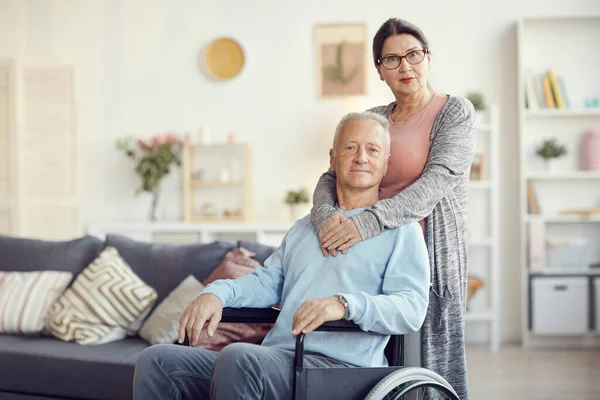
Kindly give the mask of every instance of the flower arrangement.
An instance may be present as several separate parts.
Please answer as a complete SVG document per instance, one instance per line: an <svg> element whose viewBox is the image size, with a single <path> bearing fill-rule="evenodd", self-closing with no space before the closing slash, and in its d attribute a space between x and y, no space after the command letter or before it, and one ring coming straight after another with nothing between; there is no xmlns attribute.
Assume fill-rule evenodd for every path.
<svg viewBox="0 0 600 400"><path fill-rule="evenodd" d="M117 142L117 148L125 152L126 156L136 162L135 172L141 177L141 182L135 193L137 195L142 192L148 192L152 194L152 204L149 216L150 220L156 221L156 208L160 191L160 185L162 181L170 172L173 165L181 166L181 152L184 142L188 139L182 139L175 135L169 133L156 136L148 140L136 140L132 137L121 138Z"/></svg>

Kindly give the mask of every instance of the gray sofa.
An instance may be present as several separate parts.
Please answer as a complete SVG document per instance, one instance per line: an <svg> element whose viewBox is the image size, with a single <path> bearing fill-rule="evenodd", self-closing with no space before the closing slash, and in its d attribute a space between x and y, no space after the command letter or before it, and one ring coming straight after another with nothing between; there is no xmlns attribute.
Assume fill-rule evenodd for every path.
<svg viewBox="0 0 600 400"><path fill-rule="evenodd" d="M132 381L135 363L139 354L150 345L137 336L106 344L85 346L59 340L47 335L35 336L0 335L0 400L51 399L128 400L132 399ZM108 235L105 241L89 236L70 241L56 242L0 236L0 271L26 271L47 270L70 271L75 277L107 246L114 246L139 277L156 289L158 296L154 308L184 279L192 273L201 282L218 266L226 253L236 246L231 243L219 241L208 244L172 245L141 243L116 235ZM252 242L241 241L236 244L257 252L256 259L261 263L273 252L273 248Z"/></svg>

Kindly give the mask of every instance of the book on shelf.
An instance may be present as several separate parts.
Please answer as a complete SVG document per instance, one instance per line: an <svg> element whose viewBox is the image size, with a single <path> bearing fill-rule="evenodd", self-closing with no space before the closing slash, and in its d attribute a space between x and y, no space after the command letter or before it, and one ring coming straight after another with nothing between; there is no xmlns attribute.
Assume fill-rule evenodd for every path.
<svg viewBox="0 0 600 400"><path fill-rule="evenodd" d="M536 76L529 70L525 72L525 91L526 107L533 110L541 108L556 109L562 109L569 108L570 103L567 95L565 82L562 77L557 75L553 68L548 68L545 73Z"/></svg>

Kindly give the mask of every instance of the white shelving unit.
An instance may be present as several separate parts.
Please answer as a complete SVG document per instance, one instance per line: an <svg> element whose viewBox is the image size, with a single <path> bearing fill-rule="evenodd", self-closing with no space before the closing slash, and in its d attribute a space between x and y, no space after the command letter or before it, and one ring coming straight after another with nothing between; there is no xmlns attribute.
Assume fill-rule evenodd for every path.
<svg viewBox="0 0 600 400"><path fill-rule="evenodd" d="M564 210L600 208L600 171L581 171L581 141L584 132L589 129L600 130L600 108L584 108L584 99L600 95L598 39L600 35L600 14L582 15L529 17L518 20L517 31L518 59L519 156L520 212L520 252L522 323L522 342L525 348L542 347L583 347L600 345L600 322L591 317L595 306L592 299L599 298L600 293L594 293L593 278L600 273L600 268L591 268L590 264L600 261L600 215L565 215ZM539 88L537 93L539 108L527 108L526 98L527 76L533 76L535 87L540 76L550 68L563 80L568 106L564 108L546 108ZM561 158L561 172L547 172L534 152L543 140L554 138L567 147L567 154ZM531 212L528 182L532 185L539 208L539 213ZM562 242L569 245L555 247L550 244ZM581 247L567 247L578 241ZM558 49L569 49L567 54Z"/></svg>
<svg viewBox="0 0 600 400"><path fill-rule="evenodd" d="M497 106L491 105L486 111L478 112L477 125L478 136L477 141L477 154L483 155L482 172L481 180L470 180L470 204L469 248L469 273L481 277L484 282L484 287L472 298L466 317L466 339L468 343L487 343L492 351L496 351L499 347L500 337L499 327L500 309L499 238L499 204L498 197L499 193L498 142L499 134Z"/></svg>
<svg viewBox="0 0 600 400"><path fill-rule="evenodd" d="M280 244L287 231L292 227L294 221L254 222L210 222L205 223L165 222L127 221L120 220L116 221L90 221L85 228L86 233L103 239L110 234L122 235L136 241L180 245L198 243L209 243L219 239L234 243L238 240L249 240L276 247Z"/></svg>

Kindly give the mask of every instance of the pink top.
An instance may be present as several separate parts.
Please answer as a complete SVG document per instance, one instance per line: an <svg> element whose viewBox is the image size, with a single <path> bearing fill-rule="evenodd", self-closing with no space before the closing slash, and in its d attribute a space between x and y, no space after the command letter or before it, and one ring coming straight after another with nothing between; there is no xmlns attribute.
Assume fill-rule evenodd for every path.
<svg viewBox="0 0 600 400"><path fill-rule="evenodd" d="M435 119L448 100L448 96L435 94L420 112L412 116L407 121L393 122L390 115L387 119L390 123L391 153L387 172L382 181L379 188L379 198L384 199L393 197L418 179L422 172L426 163L429 152L429 146L430 136ZM424 227L424 221L420 221L421 226Z"/></svg>

